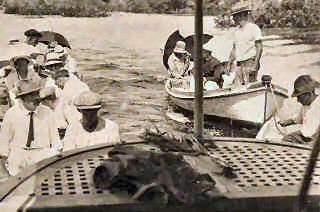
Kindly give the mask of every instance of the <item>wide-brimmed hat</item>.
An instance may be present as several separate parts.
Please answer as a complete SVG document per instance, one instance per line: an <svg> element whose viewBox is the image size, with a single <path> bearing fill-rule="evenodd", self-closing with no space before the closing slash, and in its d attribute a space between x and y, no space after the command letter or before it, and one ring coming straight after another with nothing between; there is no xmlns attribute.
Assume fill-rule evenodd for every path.
<svg viewBox="0 0 320 212"><path fill-rule="evenodd" d="M186 50L186 43L183 41L178 41L177 40L176 45L174 49L174 52L177 53L184 53L188 52Z"/></svg>
<svg viewBox="0 0 320 212"><path fill-rule="evenodd" d="M82 93L77 97L76 97L74 101L74 105L80 110L93 109L98 109L102 107L102 99L100 95L95 93L91 91L86 91Z"/></svg>
<svg viewBox="0 0 320 212"><path fill-rule="evenodd" d="M21 80L16 83L15 91L14 91L16 98L21 98L21 97L26 95L32 93L40 91L41 88L40 81L39 82L35 82L30 80Z"/></svg>
<svg viewBox="0 0 320 212"><path fill-rule="evenodd" d="M38 31L34 29L30 29L24 32L24 34L25 36L30 37L38 37L38 38L42 37L42 34Z"/></svg>
<svg viewBox="0 0 320 212"><path fill-rule="evenodd" d="M235 16L234 15L244 12L248 12L252 10L251 9L248 3L246 2L239 2L235 4L234 4L231 10L231 16Z"/></svg>
<svg viewBox="0 0 320 212"><path fill-rule="evenodd" d="M297 97L301 95L307 93L312 92L316 89L314 88L320 87L320 83L311 78L311 76L309 75L301 75L295 80L294 85L294 90L292 94L292 97Z"/></svg>
<svg viewBox="0 0 320 212"><path fill-rule="evenodd" d="M54 52L51 52L47 54L46 57L46 64L44 65L48 66L56 64L63 64L63 62L60 58L60 55Z"/></svg>
<svg viewBox="0 0 320 212"><path fill-rule="evenodd" d="M15 67L18 61L24 60L28 62L28 63L32 63L32 59L28 56L17 56L10 59L10 65L14 67Z"/></svg>

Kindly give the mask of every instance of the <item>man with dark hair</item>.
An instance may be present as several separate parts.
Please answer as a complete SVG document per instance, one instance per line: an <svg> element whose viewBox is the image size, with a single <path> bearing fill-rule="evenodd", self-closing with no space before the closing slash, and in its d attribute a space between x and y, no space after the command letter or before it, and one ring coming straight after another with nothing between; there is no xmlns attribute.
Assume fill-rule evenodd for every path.
<svg viewBox="0 0 320 212"><path fill-rule="evenodd" d="M237 76L238 83L244 85L248 84L249 82L253 82L257 81L258 70L260 69L260 59L262 55L262 50L263 48L261 39L262 35L260 28L255 24L250 22L250 14L251 10L248 4L244 2L238 2L232 9L232 15L233 19L238 27L234 34L233 42L234 42L229 61L228 66L228 70L230 73L232 65L235 59L238 67Z"/></svg>

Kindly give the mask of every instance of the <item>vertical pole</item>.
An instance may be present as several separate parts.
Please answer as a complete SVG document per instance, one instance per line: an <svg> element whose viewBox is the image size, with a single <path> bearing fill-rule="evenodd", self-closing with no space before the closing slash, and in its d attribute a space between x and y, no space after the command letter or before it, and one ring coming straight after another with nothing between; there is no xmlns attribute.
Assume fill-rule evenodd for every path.
<svg viewBox="0 0 320 212"><path fill-rule="evenodd" d="M265 95L264 110L264 116L263 125L267 120L267 112L268 98L268 87L269 86L265 85Z"/></svg>
<svg viewBox="0 0 320 212"><path fill-rule="evenodd" d="M204 120L203 109L203 69L202 71L203 65L202 49L203 19L203 5L202 7L203 0L196 0L195 21L195 40L194 44L195 66L195 90L194 113L194 124L195 122L194 128L195 136L201 143L203 139L203 125Z"/></svg>
<svg viewBox="0 0 320 212"><path fill-rule="evenodd" d="M313 173L316 166L319 155L320 149L320 133L318 130L318 134L317 139L316 139L311 153L309 162L305 172L301 188L300 189L299 197L298 202L298 206L296 209L296 211L302 212L300 211L305 211L307 206L307 201L308 191L309 191Z"/></svg>

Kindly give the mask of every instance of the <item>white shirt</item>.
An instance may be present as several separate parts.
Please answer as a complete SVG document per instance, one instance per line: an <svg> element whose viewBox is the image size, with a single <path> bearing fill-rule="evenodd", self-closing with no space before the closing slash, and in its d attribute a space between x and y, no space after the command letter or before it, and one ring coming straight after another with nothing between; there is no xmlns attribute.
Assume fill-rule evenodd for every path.
<svg viewBox="0 0 320 212"><path fill-rule="evenodd" d="M44 55L48 53L49 51L48 45L45 44L41 42L38 42L36 46L34 46L38 49L40 53Z"/></svg>
<svg viewBox="0 0 320 212"><path fill-rule="evenodd" d="M68 54L65 66L64 67L65 69L69 71L69 73L73 74L77 73L77 63L75 59Z"/></svg>
<svg viewBox="0 0 320 212"><path fill-rule="evenodd" d="M79 95L85 91L89 91L90 89L87 84L86 84L76 77L70 77L68 81L66 82L64 87L62 91L61 92L61 98L64 98L65 101L70 103L74 103L72 101Z"/></svg>
<svg viewBox="0 0 320 212"><path fill-rule="evenodd" d="M64 145L64 151L71 150L76 148L80 148L103 143L115 143L120 141L119 128L117 124L111 120L105 119L105 128L98 131L90 132L86 131L79 120L71 122L68 128L67 129L66 134L63 141Z"/></svg>
<svg viewBox="0 0 320 212"><path fill-rule="evenodd" d="M32 150L25 150L29 128L30 118L29 111L25 109L21 102L10 108L5 115L1 129L0 140L1 144L0 149L0 154L8 157L8 168L11 174L16 174L23 168L54 154L58 153L57 149L62 147L59 138L58 132L55 127L54 120L51 119L51 110L47 107L42 105L38 106L33 116L34 130L34 140L31 144Z"/></svg>
<svg viewBox="0 0 320 212"><path fill-rule="evenodd" d="M317 133L320 127L320 97L318 96L312 103L310 106L304 107L301 109L304 110L301 114L302 114L302 122L301 133L306 137L313 138Z"/></svg>
<svg viewBox="0 0 320 212"><path fill-rule="evenodd" d="M55 121L56 127L62 129L66 129L71 122L75 120L79 120L81 118L81 114L78 111L74 105L67 102L62 98L61 98L57 100L58 102L56 107L53 112L54 117Z"/></svg>
<svg viewBox="0 0 320 212"><path fill-rule="evenodd" d="M236 50L236 61L243 61L247 60L256 56L256 52L255 41L261 40L262 36L262 33L259 27L255 24L249 22L243 27L238 28L235 32L234 35L234 42Z"/></svg>

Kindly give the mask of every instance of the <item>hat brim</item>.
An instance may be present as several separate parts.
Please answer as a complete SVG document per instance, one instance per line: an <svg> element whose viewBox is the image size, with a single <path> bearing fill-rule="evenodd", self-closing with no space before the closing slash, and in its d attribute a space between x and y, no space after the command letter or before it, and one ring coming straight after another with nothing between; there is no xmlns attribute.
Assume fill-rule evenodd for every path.
<svg viewBox="0 0 320 212"><path fill-rule="evenodd" d="M39 88L36 88L32 90L23 92L16 94L16 98L15 96L16 100L17 98L21 98L21 97L31 93L34 93L40 91L41 87L37 87Z"/></svg>
<svg viewBox="0 0 320 212"><path fill-rule="evenodd" d="M231 15L232 16L233 16L240 13L252 11L253 10L246 8L248 9L243 9L236 11L232 12Z"/></svg>
<svg viewBox="0 0 320 212"><path fill-rule="evenodd" d="M46 63L46 67L47 66L59 64L63 64L63 62L61 61L50 61Z"/></svg>
<svg viewBox="0 0 320 212"><path fill-rule="evenodd" d="M23 59L29 62L27 63L31 63L32 61L32 59L30 57L26 56L18 56L11 58L10 63L12 66L15 66L16 61L19 60Z"/></svg>
<svg viewBox="0 0 320 212"><path fill-rule="evenodd" d="M184 50L174 50L174 53L186 53L188 51Z"/></svg>
<svg viewBox="0 0 320 212"><path fill-rule="evenodd" d="M99 105L86 106L84 105L75 105L77 109L82 110L88 110L95 109L99 109L103 106L101 104Z"/></svg>
<svg viewBox="0 0 320 212"><path fill-rule="evenodd" d="M313 86L312 88L306 89L302 91L300 91L294 90L294 91L291 96L292 97L297 97L304 94L309 93L314 91L315 89Z"/></svg>

